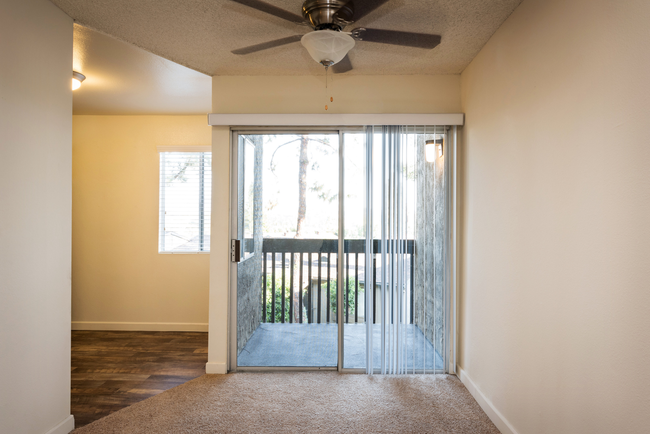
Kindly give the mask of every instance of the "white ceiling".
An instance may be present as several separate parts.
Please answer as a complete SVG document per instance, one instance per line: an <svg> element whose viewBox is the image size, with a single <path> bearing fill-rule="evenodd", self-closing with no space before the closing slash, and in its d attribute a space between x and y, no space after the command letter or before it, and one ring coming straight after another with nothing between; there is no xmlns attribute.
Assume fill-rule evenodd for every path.
<svg viewBox="0 0 650 434"><path fill-rule="evenodd" d="M79 25L74 25L74 46L73 69L82 73L87 77L80 88L73 92L73 114L87 114L114 115L147 114L205 114L211 112L211 77L168 60L125 42Z"/></svg>
<svg viewBox="0 0 650 434"><path fill-rule="evenodd" d="M230 50L310 31L308 27L294 24L228 0L51 0L78 23L105 33L173 61L209 75L299 75L322 74L322 67L313 61L299 42L243 56L233 55ZM458 74L466 67L501 24L522 0L390 0L349 28L362 27L441 34L442 43L433 50L427 50L359 41L349 55L355 68L346 74ZM115 49L110 56L91 47L87 51L90 65L95 62L109 68L127 68L127 62L120 61L119 49ZM301 14L301 0L266 0L296 14ZM164 60L152 61L150 67L170 74L171 66L162 67ZM103 37L89 37L91 43L103 44Z"/></svg>

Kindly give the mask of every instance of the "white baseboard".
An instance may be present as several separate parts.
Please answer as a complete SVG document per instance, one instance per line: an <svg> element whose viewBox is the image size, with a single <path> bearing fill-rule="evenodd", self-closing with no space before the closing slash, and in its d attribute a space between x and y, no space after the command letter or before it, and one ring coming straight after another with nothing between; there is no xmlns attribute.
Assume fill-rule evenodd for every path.
<svg viewBox="0 0 650 434"><path fill-rule="evenodd" d="M227 365L224 363L208 362L206 365L206 374L227 374Z"/></svg>
<svg viewBox="0 0 650 434"><path fill-rule="evenodd" d="M197 332L208 332L208 323L170 323L148 322L105 322L83 321L72 321L71 326L73 330L94 330L117 331L174 331Z"/></svg>
<svg viewBox="0 0 650 434"><path fill-rule="evenodd" d="M74 428L74 419L73 415L69 415L69 416L56 426L45 433L48 434L67 434L71 432Z"/></svg>
<svg viewBox="0 0 650 434"><path fill-rule="evenodd" d="M459 378L490 419L503 434L518 434L514 428L500 412L495 407L490 400L486 398L484 394L478 388L465 371L459 366L457 366L457 371Z"/></svg>

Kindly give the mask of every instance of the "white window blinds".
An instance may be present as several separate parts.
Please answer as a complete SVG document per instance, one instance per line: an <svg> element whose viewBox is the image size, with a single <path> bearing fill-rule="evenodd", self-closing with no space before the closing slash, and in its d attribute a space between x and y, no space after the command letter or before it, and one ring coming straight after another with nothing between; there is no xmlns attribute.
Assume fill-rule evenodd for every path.
<svg viewBox="0 0 650 434"><path fill-rule="evenodd" d="M193 147L181 152L160 150L160 181L159 252L176 253L209 252L210 246L211 186L212 182L211 163L211 152L198 152L197 149L207 149L203 147Z"/></svg>

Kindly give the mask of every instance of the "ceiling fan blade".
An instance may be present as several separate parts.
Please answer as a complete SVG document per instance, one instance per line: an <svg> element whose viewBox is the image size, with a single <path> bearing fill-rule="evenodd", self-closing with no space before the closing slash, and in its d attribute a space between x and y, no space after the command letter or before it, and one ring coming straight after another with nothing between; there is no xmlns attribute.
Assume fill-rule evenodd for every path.
<svg viewBox="0 0 650 434"><path fill-rule="evenodd" d="M233 54L240 55L248 54L292 43L300 41L303 35L295 35L289 37L283 38L254 45L238 49L231 51Z"/></svg>
<svg viewBox="0 0 650 434"><path fill-rule="evenodd" d="M396 45L413 47L431 49L440 44L441 38L439 35L386 30L363 28L357 28L352 31L352 37L357 40L362 41L382 43Z"/></svg>
<svg viewBox="0 0 650 434"><path fill-rule="evenodd" d="M357 21L370 13L388 1L389 0L349 0L353 2L354 10L353 21Z"/></svg>
<svg viewBox="0 0 650 434"><path fill-rule="evenodd" d="M241 4L261 11L275 16L297 24L303 24L305 21L303 17L285 10L276 6L270 4L260 0L231 0Z"/></svg>
<svg viewBox="0 0 650 434"><path fill-rule="evenodd" d="M333 72L338 74L347 72L353 69L353 67L350 60L349 55L346 55L342 60L332 66L332 68Z"/></svg>

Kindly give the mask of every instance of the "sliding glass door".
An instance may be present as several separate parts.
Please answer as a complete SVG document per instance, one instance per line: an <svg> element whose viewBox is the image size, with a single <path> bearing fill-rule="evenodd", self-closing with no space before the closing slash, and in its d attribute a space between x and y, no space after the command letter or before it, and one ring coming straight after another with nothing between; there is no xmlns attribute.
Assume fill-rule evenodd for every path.
<svg viewBox="0 0 650 434"><path fill-rule="evenodd" d="M241 262L236 263L237 285L236 299L237 367L283 367L336 368L338 364L337 279L339 216L339 133L335 131L306 132L238 132L233 137L236 144L238 177L237 227L244 229L237 234L244 247Z"/></svg>
<svg viewBox="0 0 650 434"><path fill-rule="evenodd" d="M343 246L342 289L341 299L342 311L341 319L343 339L342 344L342 369L364 369L366 362L366 321L368 313L366 307L367 274L366 261L366 235L368 228L366 218L366 167L366 135L364 130L353 132L342 133L343 148L343 200L342 205L343 222L341 232L343 236L342 242Z"/></svg>
<svg viewBox="0 0 650 434"><path fill-rule="evenodd" d="M448 293L446 274L447 217L444 148L448 130L441 127L385 127L380 126L341 130L233 131L233 231L231 369L334 369L373 373L443 373L446 365Z"/></svg>

